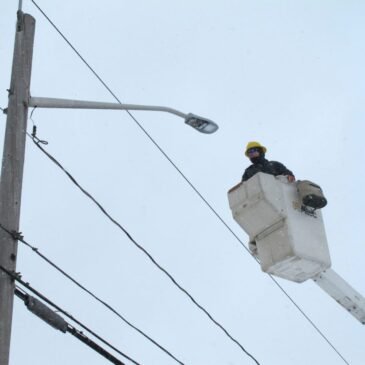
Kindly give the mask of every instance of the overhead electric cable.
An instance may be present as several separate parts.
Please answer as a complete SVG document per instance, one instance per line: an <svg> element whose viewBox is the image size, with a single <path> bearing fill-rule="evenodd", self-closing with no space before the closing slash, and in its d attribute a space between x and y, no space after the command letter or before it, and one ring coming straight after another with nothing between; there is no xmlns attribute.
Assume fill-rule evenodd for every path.
<svg viewBox="0 0 365 365"><path fill-rule="evenodd" d="M34 138L34 136L31 136L32 140L37 147L54 163L58 166L79 189L85 195L92 201L93 201L106 217L123 232L134 245L148 257L153 264L171 280L173 284L191 300L195 306L205 313L210 320L225 333L226 336L232 341L248 356L257 364L260 365L256 358L245 349L242 344L229 333L227 329L216 320L202 305L198 303L190 293L178 283L176 279L164 268L163 268L145 248L137 242L125 228L109 214L103 206L88 192L84 189L68 171L64 168L60 162L56 159L41 146L39 140Z"/></svg>
<svg viewBox="0 0 365 365"><path fill-rule="evenodd" d="M30 312L31 312L43 320L47 323L54 328L59 330L64 333L68 332L95 351L105 358L111 362L116 365L125 365L125 364L88 337L85 334L69 324L59 315L48 307L43 303L36 298L31 296L23 290L16 286L14 294L22 300Z"/></svg>
<svg viewBox="0 0 365 365"><path fill-rule="evenodd" d="M167 350L161 345L146 334L141 330L131 323L115 309L105 301L101 299L67 273L52 261L40 252L38 248L35 247L29 243L25 240L21 233L17 232L11 232L5 227L0 223L0 228L7 232L10 236L19 241L28 247L46 262L67 278L84 291L116 315L121 319L129 326L135 330L159 348L173 359L180 364L184 365L185 364L175 357L172 353Z"/></svg>
<svg viewBox="0 0 365 365"><path fill-rule="evenodd" d="M307 320L316 330L328 344L347 365L351 365L349 363L339 351L329 340L323 333L298 305L290 296L280 285L277 281L273 276L269 274L270 277L279 288L287 297L292 303L301 313Z"/></svg>
<svg viewBox="0 0 365 365"><path fill-rule="evenodd" d="M128 115L129 115L146 136L155 146L170 163L193 190L201 199L218 219L236 239L251 257L252 256L249 250L238 236L234 232L231 228L199 191L191 182L153 138L146 130L131 112L127 110ZM91 66L54 23L39 6L34 0L31 0L32 2L57 32L72 49L81 60L108 91L118 103L123 104L120 100L106 83ZM346 364L349 364L336 348L322 332L314 324L299 306L278 282L277 280L270 275L272 279L280 290L285 294L305 318L326 342L330 345Z"/></svg>
<svg viewBox="0 0 365 365"><path fill-rule="evenodd" d="M42 299L44 302L48 304L80 326L85 330L91 334L100 341L122 356L136 365L142 365L137 362L127 355L112 345L107 341L93 331L74 317L53 302L45 296L35 289L27 282L23 281L20 276L19 273L15 273L11 272L2 266L0 264L0 270L4 272L14 280L29 290L38 297Z"/></svg>

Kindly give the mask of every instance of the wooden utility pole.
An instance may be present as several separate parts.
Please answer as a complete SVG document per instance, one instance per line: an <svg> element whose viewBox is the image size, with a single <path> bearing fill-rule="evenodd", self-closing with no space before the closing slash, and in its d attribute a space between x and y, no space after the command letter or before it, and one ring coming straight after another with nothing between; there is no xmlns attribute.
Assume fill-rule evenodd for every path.
<svg viewBox="0 0 365 365"><path fill-rule="evenodd" d="M7 111L7 118L0 183L0 223L9 230L18 232L19 224L25 148L26 130L27 126L29 93L35 26L35 19L31 16L18 11L12 70L11 83L9 93L9 101ZM14 282L1 270L0 275L0 365L9 365L10 344L14 293ZM17 255L17 241L4 231L0 229L0 265L10 271L15 271Z"/></svg>

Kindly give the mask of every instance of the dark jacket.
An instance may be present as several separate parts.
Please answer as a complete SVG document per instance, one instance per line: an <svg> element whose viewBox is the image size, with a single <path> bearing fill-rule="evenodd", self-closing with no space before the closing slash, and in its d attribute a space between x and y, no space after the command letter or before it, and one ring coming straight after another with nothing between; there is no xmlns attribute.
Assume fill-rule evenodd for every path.
<svg viewBox="0 0 365 365"><path fill-rule="evenodd" d="M251 165L246 169L242 177L242 181L246 181L247 180L256 174L256 173L261 172L273 175L275 176L280 175L290 175L294 176L294 174L289 170L281 163L276 161L269 161L265 158L261 158L259 162Z"/></svg>

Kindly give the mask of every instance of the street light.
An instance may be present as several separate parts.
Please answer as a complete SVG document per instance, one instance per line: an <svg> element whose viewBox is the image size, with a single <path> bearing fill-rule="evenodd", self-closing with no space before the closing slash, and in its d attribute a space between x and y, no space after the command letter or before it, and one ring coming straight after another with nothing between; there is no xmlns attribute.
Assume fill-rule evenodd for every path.
<svg viewBox="0 0 365 365"><path fill-rule="evenodd" d="M121 110L157 111L165 112L176 115L184 119L186 124L192 127L202 133L211 134L217 131L218 125L214 122L210 120L191 113L187 114L172 108L160 106L137 105L133 104L107 103L103 102L85 101L65 99L38 97L29 97L28 107L55 108L87 109L98 109Z"/></svg>
<svg viewBox="0 0 365 365"><path fill-rule="evenodd" d="M25 149L25 140L27 128L28 112L28 107L63 108L107 109L159 111L174 114L184 119L186 124L203 133L214 133L218 128L217 124L209 120L190 113L186 114L171 108L156 106L133 105L117 103L107 103L71 100L30 97L30 87L35 25L35 20L31 15L22 13L22 0L19 0L19 7L14 48L12 72L8 107L4 111L7 115L0 183L0 223L9 230L15 232L19 232L19 225ZM0 272L0 365L9 365L9 358L15 283L6 273ZM0 229L0 266L11 272L16 272L17 246L17 239Z"/></svg>

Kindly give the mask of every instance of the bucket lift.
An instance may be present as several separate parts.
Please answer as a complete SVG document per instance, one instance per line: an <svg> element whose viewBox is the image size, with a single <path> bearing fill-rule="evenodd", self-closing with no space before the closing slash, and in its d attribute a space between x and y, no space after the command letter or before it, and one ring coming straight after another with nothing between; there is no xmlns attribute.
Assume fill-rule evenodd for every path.
<svg viewBox="0 0 365 365"><path fill-rule="evenodd" d="M365 324L365 299L357 292L331 268L331 261L321 211L304 205L303 201L308 204L297 190L298 183L289 183L285 176L274 176L263 173L258 173L251 178L233 187L228 193L229 204L232 211L233 217L236 221L250 237L250 247L260 263L262 271L292 281L300 283L311 279L363 324Z"/></svg>

